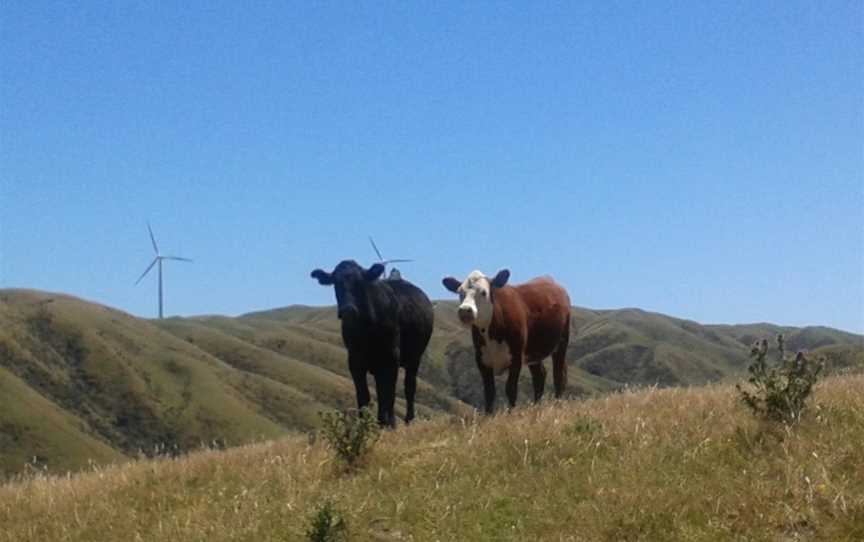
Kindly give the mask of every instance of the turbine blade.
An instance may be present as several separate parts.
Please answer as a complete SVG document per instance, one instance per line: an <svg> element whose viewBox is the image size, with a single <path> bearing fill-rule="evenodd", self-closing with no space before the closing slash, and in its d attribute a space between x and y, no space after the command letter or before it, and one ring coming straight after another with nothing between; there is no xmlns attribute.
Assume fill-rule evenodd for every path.
<svg viewBox="0 0 864 542"><path fill-rule="evenodd" d="M182 261L187 262L193 262L193 260L188 258L173 256L162 256L163 259L172 260Z"/></svg>
<svg viewBox="0 0 864 542"><path fill-rule="evenodd" d="M413 262L413 260L409 259L390 259L380 263L389 264L396 263Z"/></svg>
<svg viewBox="0 0 864 542"><path fill-rule="evenodd" d="M383 262L384 259L382 255L371 236L369 236L369 240L373 247L379 259L379 262Z"/></svg>
<svg viewBox="0 0 864 542"><path fill-rule="evenodd" d="M135 283L136 286L149 272L155 265L159 259L158 256L157 259L156 257L138 279Z"/></svg>
<svg viewBox="0 0 864 542"><path fill-rule="evenodd" d="M159 254L159 250L151 227L149 223L149 221L147 224L148 230L150 237L154 250L157 255Z"/></svg>

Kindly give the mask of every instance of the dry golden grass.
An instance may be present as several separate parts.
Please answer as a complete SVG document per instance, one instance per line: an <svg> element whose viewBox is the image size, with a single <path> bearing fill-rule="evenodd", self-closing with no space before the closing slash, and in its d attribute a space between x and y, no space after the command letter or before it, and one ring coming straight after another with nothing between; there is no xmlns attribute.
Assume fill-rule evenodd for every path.
<svg viewBox="0 0 864 542"><path fill-rule="evenodd" d="M632 391L580 402L547 403L486 419L438 418L385 434L358 473L344 474L323 442L291 438L224 451L205 451L177 459L143 461L64 477L36 476L0 487L0 541L259 540L302 540L310 513L323 501L330 498L346 520L352 540L864 540L864 376L827 379L815 389L818 406L801 425L793 429L761 425L738 402L734 389L728 386Z"/></svg>

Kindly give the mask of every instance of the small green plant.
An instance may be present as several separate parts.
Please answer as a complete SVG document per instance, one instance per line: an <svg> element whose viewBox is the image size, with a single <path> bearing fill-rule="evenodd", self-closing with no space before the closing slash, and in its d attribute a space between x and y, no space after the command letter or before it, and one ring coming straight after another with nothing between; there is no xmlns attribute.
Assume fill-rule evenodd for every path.
<svg viewBox="0 0 864 542"><path fill-rule="evenodd" d="M585 416L578 416L575 421L568 426L565 427L564 432L567 435L575 436L580 435L593 435L597 433L602 432L603 428L602 424L598 421L592 418Z"/></svg>
<svg viewBox="0 0 864 542"><path fill-rule="evenodd" d="M736 386L744 403L758 416L774 421L778 421L790 424L798 422L806 407L806 402L824 366L823 360L809 361L801 351L794 358L785 356L785 337L781 333L777 338L777 365L769 366L766 360L768 351L768 341L764 339L756 341L751 349L750 355L753 360L748 368L750 375L748 382L755 388L752 392L744 389L740 384Z"/></svg>
<svg viewBox="0 0 864 542"><path fill-rule="evenodd" d="M316 509L311 515L309 519L309 525L306 531L306 537L311 542L335 542L347 540L347 526L345 521L342 517L336 510L332 502L328 499Z"/></svg>
<svg viewBox="0 0 864 542"><path fill-rule="evenodd" d="M343 412L334 411L320 413L322 424L321 433L339 458L350 468L354 468L376 442L380 435L380 427L372 413L367 408L357 410L353 409Z"/></svg>

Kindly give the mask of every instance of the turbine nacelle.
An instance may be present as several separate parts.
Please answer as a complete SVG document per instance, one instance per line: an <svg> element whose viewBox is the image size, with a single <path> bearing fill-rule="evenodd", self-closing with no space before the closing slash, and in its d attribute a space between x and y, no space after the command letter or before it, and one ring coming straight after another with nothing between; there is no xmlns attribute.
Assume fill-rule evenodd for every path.
<svg viewBox="0 0 864 542"><path fill-rule="evenodd" d="M385 267L389 264L396 263L412 262L414 260L408 259L394 259L386 260L383 256L379 250L372 237L369 235L369 240L375 252L379 259L377 263L384 265ZM388 280L401 280L401 274L398 270L394 268L388 277Z"/></svg>

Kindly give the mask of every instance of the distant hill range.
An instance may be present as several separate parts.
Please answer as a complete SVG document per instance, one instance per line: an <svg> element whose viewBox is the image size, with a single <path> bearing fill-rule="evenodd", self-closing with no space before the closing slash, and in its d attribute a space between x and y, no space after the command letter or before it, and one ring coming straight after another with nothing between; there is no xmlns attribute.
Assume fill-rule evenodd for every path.
<svg viewBox="0 0 864 542"><path fill-rule="evenodd" d="M61 471L145 455L181 452L204 446L237 445L318 427L318 411L354 407L354 395L334 307L293 306L235 317L210 316L148 320L66 295L27 290L0 290L0 478L33 467ZM825 327L794 328L768 324L706 325L636 309L600 310L572 308L571 344L568 350L570 396L584 396L640 385L696 385L743 376L751 342L785 333L789 351L804 350L826 357L831 371L864 369L864 337ZM456 320L455 301L437 302L435 332L420 371L418 415L429 416L436 412L467 413L483 402L469 334ZM523 371L521 403L528 402L529 374Z"/></svg>

